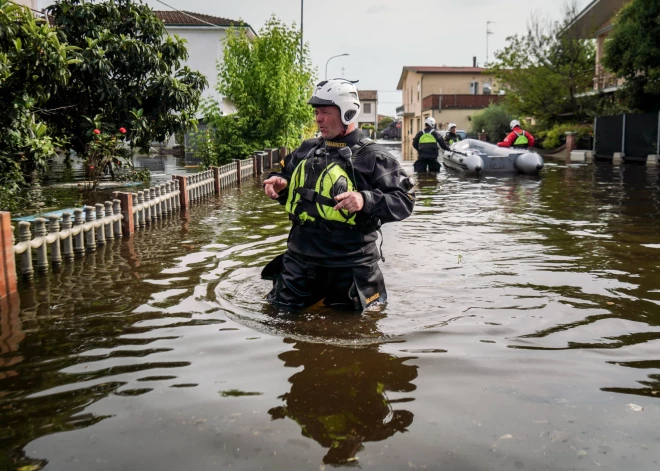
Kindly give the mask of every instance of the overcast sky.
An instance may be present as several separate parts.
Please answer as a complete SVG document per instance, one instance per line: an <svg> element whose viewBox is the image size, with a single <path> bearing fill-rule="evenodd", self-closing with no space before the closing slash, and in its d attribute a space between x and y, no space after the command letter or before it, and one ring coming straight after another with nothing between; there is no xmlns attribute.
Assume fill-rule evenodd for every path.
<svg viewBox="0 0 660 471"><path fill-rule="evenodd" d="M494 51L505 46L507 36L525 32L527 20L534 11L548 18L560 19L563 1L531 0L522 1L504 0L423 1L417 0L304 0L304 40L309 43L312 59L320 79L324 78L326 61L332 56L347 52L350 56L333 58L328 65L328 78L341 77L344 68L343 77L361 81L356 85L361 89L376 89L379 93L379 114L395 115L395 107L401 105L401 95L396 88L403 66L472 66L472 56L477 56L478 65L484 65L486 53L486 21L492 21L488 47L491 61ZM202 13L247 22L257 32L272 14L289 23L300 24L301 0L162 0L176 9ZM170 10L156 0L145 0L155 10ZM580 9L586 6L590 0L577 0ZM43 7L53 2L48 0L39 0Z"/></svg>

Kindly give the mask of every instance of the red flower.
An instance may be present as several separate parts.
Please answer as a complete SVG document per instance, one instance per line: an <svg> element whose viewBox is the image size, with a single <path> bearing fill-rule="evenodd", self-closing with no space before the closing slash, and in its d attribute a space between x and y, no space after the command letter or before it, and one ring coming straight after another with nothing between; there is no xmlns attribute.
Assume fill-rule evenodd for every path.
<svg viewBox="0 0 660 471"><path fill-rule="evenodd" d="M99 135L97 134L101 134L101 131L98 129L94 129L93 133Z"/></svg>
<svg viewBox="0 0 660 471"><path fill-rule="evenodd" d="M126 129L122 127L120 129L119 127L119 132L123 134L127 133L126 132Z"/></svg>

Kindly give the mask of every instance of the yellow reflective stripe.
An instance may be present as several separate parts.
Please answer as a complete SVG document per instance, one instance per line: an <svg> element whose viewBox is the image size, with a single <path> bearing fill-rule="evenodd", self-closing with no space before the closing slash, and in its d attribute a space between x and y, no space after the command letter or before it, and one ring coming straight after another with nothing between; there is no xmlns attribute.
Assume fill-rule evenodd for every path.
<svg viewBox="0 0 660 471"><path fill-rule="evenodd" d="M430 133L424 133L420 138L419 142L420 144L429 143L437 143L437 141L434 136Z"/></svg>
<svg viewBox="0 0 660 471"><path fill-rule="evenodd" d="M332 198L331 191L336 182L342 177L346 178L347 184L347 191L354 191L354 187L352 182L345 171L338 164L333 162L325 168L316 183L315 190L324 197ZM317 203L317 209L319 213L324 219L333 221L344 222L350 225L355 225L355 214L351 215L349 212L342 209L336 210L329 206L322 205Z"/></svg>

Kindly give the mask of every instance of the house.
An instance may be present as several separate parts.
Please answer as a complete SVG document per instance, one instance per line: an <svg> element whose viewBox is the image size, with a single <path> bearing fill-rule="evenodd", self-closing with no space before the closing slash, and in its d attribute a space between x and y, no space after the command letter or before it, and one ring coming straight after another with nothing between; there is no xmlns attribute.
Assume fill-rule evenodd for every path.
<svg viewBox="0 0 660 471"><path fill-rule="evenodd" d="M376 135L378 124L376 117L378 116L377 110L378 102L378 93L374 90L358 90L358 96L360 101L361 107L360 113L358 119L358 128L362 128L363 125L369 125L374 126L374 136Z"/></svg>
<svg viewBox="0 0 660 471"><path fill-rule="evenodd" d="M602 62L605 41L613 28L614 21L619 10L632 0L593 0L560 34L581 39L596 39L596 65L594 73L594 91L602 93L613 93L621 86L623 82L603 67Z"/></svg>
<svg viewBox="0 0 660 471"><path fill-rule="evenodd" d="M39 5L39 1L37 0L13 0L13 3L17 3L17 4L25 6L35 11L39 11L40 10Z"/></svg>
<svg viewBox="0 0 660 471"><path fill-rule="evenodd" d="M250 26L242 22L209 15L184 11L154 11L155 15L163 22L168 33L186 40L189 57L185 64L191 68L200 72L207 78L209 85L203 94L203 98L211 98L217 100L223 114L232 114L235 110L232 103L224 97L220 96L216 90L217 80L216 64L223 59L223 46L222 41L231 27L245 29L249 38L254 39L257 35Z"/></svg>
<svg viewBox="0 0 660 471"><path fill-rule="evenodd" d="M457 67L407 66L403 68L397 89L402 91L403 107L397 108L397 115L401 117L403 122L402 141L402 150L404 159L413 159L412 139L423 128L425 119L430 116L434 117L439 129L444 129L450 123L456 123L458 129L469 130L471 115L494 102L499 102L501 96L493 94L496 87L494 76L485 74L485 68L476 67L476 58L472 67Z"/></svg>

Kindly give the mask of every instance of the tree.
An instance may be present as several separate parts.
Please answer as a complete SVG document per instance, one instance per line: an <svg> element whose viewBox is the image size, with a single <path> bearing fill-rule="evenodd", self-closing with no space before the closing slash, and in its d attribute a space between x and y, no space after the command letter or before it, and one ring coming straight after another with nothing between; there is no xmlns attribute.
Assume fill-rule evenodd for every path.
<svg viewBox="0 0 660 471"><path fill-rule="evenodd" d="M392 117L386 116L379 121L378 126L379 130L383 130L387 128L394 120Z"/></svg>
<svg viewBox="0 0 660 471"><path fill-rule="evenodd" d="M513 117L502 105L491 103L488 107L472 116L471 121L472 133L486 132L489 142L497 142L503 140L506 135L510 132L510 123Z"/></svg>
<svg viewBox="0 0 660 471"><path fill-rule="evenodd" d="M604 65L618 76L625 79L625 83L622 89L622 96L631 109L644 112L660 110L660 2L656 0L634 0L622 8L617 17L612 31L605 45Z"/></svg>
<svg viewBox="0 0 660 471"><path fill-rule="evenodd" d="M97 128L115 133L121 126L128 130L127 136L134 147L147 148L152 141L163 141L176 132L186 130L196 125L196 113L202 92L208 83L203 75L181 64L188 56L184 40L168 35L162 22L154 15L152 10L138 0L116 0L99 3L88 3L83 0L61 0L48 8L48 14L52 16L60 41L76 47L75 54L76 61L69 66L71 77L65 93L53 94L48 102L48 107L55 110L44 116L61 134L68 137L72 148L82 154L91 140L93 130Z"/></svg>
<svg viewBox="0 0 660 471"><path fill-rule="evenodd" d="M542 124L549 125L567 119L576 120L584 120L590 117L590 102L578 98L579 94L593 88L593 76L595 68L595 48L592 40L584 40L566 33L565 29L576 16L578 12L576 3L565 5L562 22L548 22L541 19L538 15L532 16L525 35L521 36L517 35L507 38L508 45L502 50L495 53L496 62L489 65L489 72L494 74L506 93L505 104L514 115L522 117L533 117Z"/></svg>
<svg viewBox="0 0 660 471"><path fill-rule="evenodd" d="M0 196L0 209L15 209L20 188L25 182L25 177L43 169L48 158L55 154L54 143L48 128L39 115L49 112L43 108L48 99L63 92L69 78L68 66L76 61L71 58L72 48L61 43L55 31L49 27L45 20L36 18L29 9L5 0L0 0L0 102L3 108L0 114Z"/></svg>
<svg viewBox="0 0 660 471"><path fill-rule="evenodd" d="M215 154L210 163L220 163L229 159L242 157L254 151L268 147L293 147L299 144L300 138L313 121L312 108L306 103L313 90L313 73L307 44L300 52L300 34L295 25L288 26L272 16L254 39L250 40L244 30L230 29L224 42L224 60L218 64L218 92L233 102L237 112L230 116L222 116L216 102L206 103L205 118L209 125L209 132L204 136L214 142Z"/></svg>

